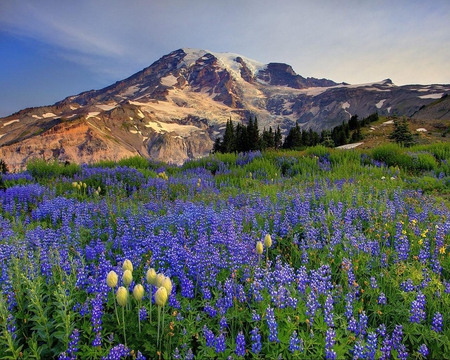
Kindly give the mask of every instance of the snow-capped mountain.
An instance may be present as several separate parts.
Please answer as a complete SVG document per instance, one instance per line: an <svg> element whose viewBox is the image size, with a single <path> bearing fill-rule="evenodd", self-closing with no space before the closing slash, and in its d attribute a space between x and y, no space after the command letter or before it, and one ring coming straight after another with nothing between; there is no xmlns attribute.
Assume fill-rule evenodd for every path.
<svg viewBox="0 0 450 360"><path fill-rule="evenodd" d="M21 168L32 158L56 158L60 160L80 163L96 161L103 159L117 159L138 154L154 159L176 163L181 163L188 159L207 155L211 149L215 138L221 135L227 120L231 118L235 122L246 122L250 116L256 116L260 127L279 126L285 132L297 122L303 127L319 130L340 124L355 114L364 117L376 111L382 115L412 116L422 108L450 92L450 85L419 85L397 86L388 79L380 82L360 85L338 84L328 79L305 78L295 73L291 66L281 63L263 64L237 54L221 53L195 49L179 49L164 56L150 66L126 79L100 90L93 90L69 97L51 106L25 109L0 120L0 157L13 169Z"/></svg>

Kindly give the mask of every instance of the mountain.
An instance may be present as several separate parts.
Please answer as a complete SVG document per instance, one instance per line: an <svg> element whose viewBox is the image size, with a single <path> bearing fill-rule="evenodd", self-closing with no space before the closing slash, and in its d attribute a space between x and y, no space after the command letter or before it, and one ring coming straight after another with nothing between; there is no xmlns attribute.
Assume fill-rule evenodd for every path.
<svg viewBox="0 0 450 360"><path fill-rule="evenodd" d="M280 127L285 134L297 121L304 128L311 128L317 131L340 124L355 114L364 117L377 111L380 115L419 116L435 116L436 111L427 113L423 110L450 92L450 85L417 85L397 86L388 79L374 83L357 85L339 84L327 79L306 78L296 74L290 65L279 63L263 64L237 54L213 52L195 49L179 49L164 56L148 67L126 79L100 90L93 90L69 97L51 106L24 109L10 116L0 119L0 156L11 169L21 169L32 158L56 159L63 161L86 163L107 159L117 160L121 158L139 154L148 158L180 164L186 160L207 155L211 150L216 137L222 135L227 120L231 118L234 122L246 122L250 116L257 116L260 128ZM448 109L448 101L443 104Z"/></svg>

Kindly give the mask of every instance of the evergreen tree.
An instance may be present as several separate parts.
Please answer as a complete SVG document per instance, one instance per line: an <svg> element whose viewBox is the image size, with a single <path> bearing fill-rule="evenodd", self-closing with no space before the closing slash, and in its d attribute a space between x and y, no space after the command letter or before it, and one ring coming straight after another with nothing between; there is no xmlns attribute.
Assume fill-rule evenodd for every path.
<svg viewBox="0 0 450 360"><path fill-rule="evenodd" d="M223 139L221 146L221 151L225 153L230 153L235 151L236 147L236 138L235 129L231 119L227 121L226 127Z"/></svg>
<svg viewBox="0 0 450 360"><path fill-rule="evenodd" d="M275 149L277 149L281 148L282 144L282 136L281 131L279 126L277 126L277 130L275 131L274 140L274 145Z"/></svg>
<svg viewBox="0 0 450 360"><path fill-rule="evenodd" d="M395 141L396 143L400 144L405 147L410 147L414 142L413 136L408 127L408 122L405 116L400 121L398 118L394 118L394 129L392 133L390 134L389 138Z"/></svg>
<svg viewBox="0 0 450 360"><path fill-rule="evenodd" d="M249 150L258 150L260 146L259 132L257 119L255 116L255 119L250 118L249 123L247 127L247 133L249 146Z"/></svg>

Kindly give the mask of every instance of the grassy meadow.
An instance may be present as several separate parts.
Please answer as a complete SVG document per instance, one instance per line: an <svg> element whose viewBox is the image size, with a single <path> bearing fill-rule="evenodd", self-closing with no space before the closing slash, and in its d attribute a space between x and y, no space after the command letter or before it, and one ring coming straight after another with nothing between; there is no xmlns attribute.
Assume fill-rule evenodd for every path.
<svg viewBox="0 0 450 360"><path fill-rule="evenodd" d="M216 154L178 167L137 158L81 166L33 161L24 172L2 175L0 198L0 359L264 359L450 359L450 143L438 143L403 148L389 143L371 149L339 150L319 146L300 151L235 154Z"/></svg>

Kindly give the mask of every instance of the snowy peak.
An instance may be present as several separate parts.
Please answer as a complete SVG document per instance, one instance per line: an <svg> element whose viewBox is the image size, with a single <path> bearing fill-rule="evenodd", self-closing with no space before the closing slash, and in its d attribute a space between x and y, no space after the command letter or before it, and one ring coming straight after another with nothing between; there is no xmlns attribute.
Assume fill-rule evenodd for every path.
<svg viewBox="0 0 450 360"><path fill-rule="evenodd" d="M102 89L89 91L68 97L52 106L26 109L0 120L0 158L9 159L10 169L23 167L28 160L36 157L81 163L110 158L118 159L137 153L153 159L180 164L186 160L203 156L209 153L216 138L222 134L229 119L236 123L247 121L250 116L257 116L260 128L280 128L284 134L297 123L303 128L319 131L348 121L353 114L364 118L377 111L380 115L411 116L419 112L422 117L438 114L448 118L448 112L443 112L448 106L448 102L439 100L450 93L450 85L417 85L395 86L390 79L364 84L339 84L327 79L306 78L296 73L290 64L272 62L265 64L235 53L222 53L190 48L182 48L163 56L151 65L131 76ZM438 106L426 107L438 101Z"/></svg>

